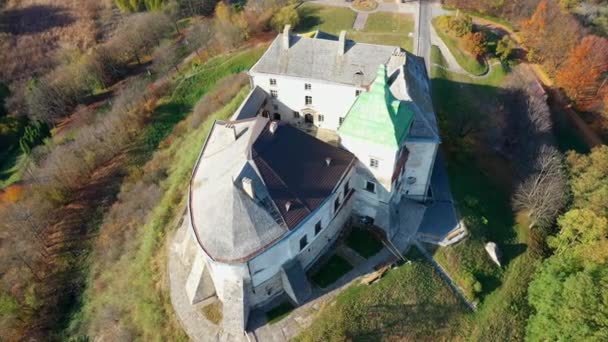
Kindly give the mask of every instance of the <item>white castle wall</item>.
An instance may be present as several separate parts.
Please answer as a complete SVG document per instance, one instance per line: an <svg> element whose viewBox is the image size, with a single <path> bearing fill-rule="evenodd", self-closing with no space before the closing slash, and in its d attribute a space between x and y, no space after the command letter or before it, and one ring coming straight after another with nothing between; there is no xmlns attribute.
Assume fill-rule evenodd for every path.
<svg viewBox="0 0 608 342"><path fill-rule="evenodd" d="M319 80L314 80L290 76L265 74L253 72L249 72L255 86L259 86L269 94L275 89L278 93L278 97L273 101L269 101L267 108L271 115L275 112L281 113L281 120L293 123L299 123L304 122L304 114L310 110L316 113L314 120L315 125L322 128L334 130L338 130L340 117L345 117L348 111L356 99L356 90L366 91L362 87ZM312 105L305 105L305 96L312 96ZM293 111L297 111L301 114L299 119L295 119L293 115ZM324 122L318 122L318 113L324 116ZM311 84L311 90L305 90L305 83ZM279 106L278 111L272 108L273 102ZM270 79L276 79L276 85L270 85Z"/></svg>

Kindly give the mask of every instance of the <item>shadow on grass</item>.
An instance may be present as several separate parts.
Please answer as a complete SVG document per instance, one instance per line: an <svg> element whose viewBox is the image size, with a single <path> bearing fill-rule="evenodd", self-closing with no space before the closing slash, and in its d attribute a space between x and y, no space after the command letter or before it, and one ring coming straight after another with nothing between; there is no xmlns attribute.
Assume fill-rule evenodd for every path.
<svg viewBox="0 0 608 342"><path fill-rule="evenodd" d="M298 24L295 29L296 32L307 32L311 31L316 27L323 23L319 15L319 8L307 6L302 6L298 8L298 13L300 18L300 22Z"/></svg>
<svg viewBox="0 0 608 342"><path fill-rule="evenodd" d="M466 83L455 77L449 79L435 70L438 75L432 82L434 102L440 123L450 183L456 205L467 226L469 236L467 240L436 252L452 275L462 280L468 279L472 275L481 285L481 292L475 295L482 300L502 286L508 269L527 252L529 245L527 227L517 225L511 203L512 194L522 180L532 173L530 160L534 160L537 143L553 142L573 146L572 141L565 141L559 125L554 125L555 134L546 131L530 133L533 124L527 114L525 96L522 92L486 84ZM492 263L484 249L484 244L490 241L495 242L503 253L502 269ZM583 139L569 134L566 138L581 141Z"/></svg>

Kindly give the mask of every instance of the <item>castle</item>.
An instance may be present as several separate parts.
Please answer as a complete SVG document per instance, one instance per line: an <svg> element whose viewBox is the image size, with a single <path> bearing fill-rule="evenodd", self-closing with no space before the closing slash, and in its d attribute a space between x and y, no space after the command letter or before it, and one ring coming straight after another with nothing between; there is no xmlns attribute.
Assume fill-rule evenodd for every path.
<svg viewBox="0 0 608 342"><path fill-rule="evenodd" d="M429 81L423 60L397 47L357 43L347 39L344 31L337 37L319 31L310 37L292 35L288 25L249 72L252 90L229 121L215 121L193 171L188 197L188 234L181 245L190 269L185 288L189 301L193 304L215 295L223 304L223 328L232 331L246 330L249 312L285 293L295 306L305 302L311 296L311 288L305 272L332 247L348 219L353 216L365 217L383 230L389 240L395 236L399 225L391 221L390 209L404 199L418 203L426 202L430 195L429 186L440 140L430 94Z"/></svg>

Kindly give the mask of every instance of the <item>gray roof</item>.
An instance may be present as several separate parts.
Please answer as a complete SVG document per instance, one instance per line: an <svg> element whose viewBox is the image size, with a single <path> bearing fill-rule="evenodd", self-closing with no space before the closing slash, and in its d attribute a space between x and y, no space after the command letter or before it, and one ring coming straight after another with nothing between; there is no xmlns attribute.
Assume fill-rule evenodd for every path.
<svg viewBox="0 0 608 342"><path fill-rule="evenodd" d="M265 53L251 71L256 72L285 75L322 80L346 84L361 85L370 85L375 78L378 66L387 63L394 51L401 51L400 47L357 43L346 39L345 52L341 57L338 53L340 42L335 40L326 39L319 34L319 39L296 36L290 35L290 49L284 49L282 45L282 38L283 34L279 34ZM358 72L363 72L362 76L354 76Z"/></svg>
<svg viewBox="0 0 608 342"><path fill-rule="evenodd" d="M334 192L337 185L354 164L356 158L351 153L323 142L287 124L273 122L273 131L269 119L260 116L253 118L227 122L215 121L194 170L190 185L190 199L189 206L192 225L199 244L213 260L225 262L242 262L251 258L269 247L302 222ZM243 178L249 179L253 188L253 199L244 189ZM328 165L327 158L331 160Z"/></svg>
<svg viewBox="0 0 608 342"><path fill-rule="evenodd" d="M265 206L273 203L265 200L267 195L262 184L248 158L248 148L255 123L263 118L230 123L215 121L196 167L191 181L190 198L190 214L197 238L209 256L217 260L224 261L234 261L244 258L259 251L259 249L270 244L287 232L287 228L276 220ZM253 179L254 188L259 201L254 201L243 191L241 186L232 186L240 183L245 176Z"/></svg>
<svg viewBox="0 0 608 342"><path fill-rule="evenodd" d="M414 105L416 115L410 131L409 138L431 139L438 141L440 140L438 127L433 105L431 94L430 83L423 58L408 53L407 61L403 69L405 77L405 81L408 95Z"/></svg>
<svg viewBox="0 0 608 342"><path fill-rule="evenodd" d="M459 228L459 220L456 213L445 164L442 154L438 152L434 165L431 180L432 196L433 194L432 202L426 210L424 217L420 225L419 232L427 237L432 237L439 241L445 239L450 233Z"/></svg>

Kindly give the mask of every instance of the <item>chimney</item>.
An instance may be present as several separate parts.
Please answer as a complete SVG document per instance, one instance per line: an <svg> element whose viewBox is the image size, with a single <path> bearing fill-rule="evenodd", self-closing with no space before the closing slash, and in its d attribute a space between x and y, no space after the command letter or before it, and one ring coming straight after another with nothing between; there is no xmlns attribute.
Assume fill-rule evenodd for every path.
<svg viewBox="0 0 608 342"><path fill-rule="evenodd" d="M287 24L289 25L285 25L284 30L282 36L282 46L284 50L288 50L290 46L290 37L291 25Z"/></svg>
<svg viewBox="0 0 608 342"><path fill-rule="evenodd" d="M275 133L278 127L278 123L277 121L273 121L270 123L269 130L271 134L274 134Z"/></svg>
<svg viewBox="0 0 608 342"><path fill-rule="evenodd" d="M253 188L252 181L250 178L245 177L243 178L242 179L242 187L245 192L253 199L255 198L255 193Z"/></svg>
<svg viewBox="0 0 608 342"><path fill-rule="evenodd" d="M330 166L331 164L332 159L330 157L326 157L328 158L325 158L325 162L327 166Z"/></svg>
<svg viewBox="0 0 608 342"><path fill-rule="evenodd" d="M338 44L338 56L343 56L345 52L346 44L346 30L345 32L344 30L340 32Z"/></svg>
<svg viewBox="0 0 608 342"><path fill-rule="evenodd" d="M285 211L289 211L290 208L292 203L290 202L292 201L287 201L285 204Z"/></svg>

